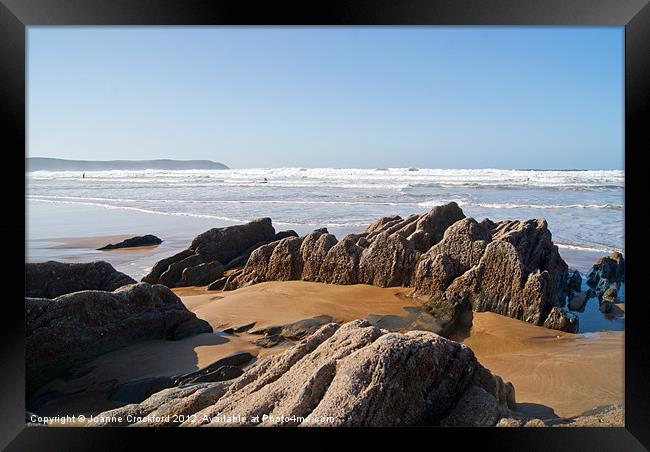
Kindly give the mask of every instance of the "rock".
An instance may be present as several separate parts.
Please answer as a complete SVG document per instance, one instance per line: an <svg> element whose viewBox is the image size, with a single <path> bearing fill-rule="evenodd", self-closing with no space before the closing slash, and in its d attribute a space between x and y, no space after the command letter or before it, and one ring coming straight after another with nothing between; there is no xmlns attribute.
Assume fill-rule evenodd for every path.
<svg viewBox="0 0 650 452"><path fill-rule="evenodd" d="M546 427L546 424L540 419L532 419L528 421L522 426L527 427Z"/></svg>
<svg viewBox="0 0 650 452"><path fill-rule="evenodd" d="M578 317L557 307L553 307L550 312L543 325L544 327L567 332L574 333L578 332L578 323L579 325Z"/></svg>
<svg viewBox="0 0 650 452"><path fill-rule="evenodd" d="M454 201L445 205L435 207L428 212L418 218L415 224L415 231L408 236L409 240L413 242L415 249L421 252L425 252L432 246L439 242L443 237L443 235L447 228L465 217L464 213Z"/></svg>
<svg viewBox="0 0 650 452"><path fill-rule="evenodd" d="M204 374L197 376L187 383L194 383L213 382L231 380L237 378L243 374L243 371L239 367L226 365L214 370Z"/></svg>
<svg viewBox="0 0 650 452"><path fill-rule="evenodd" d="M283 337L290 340L299 340L317 331L321 327L333 321L333 317L326 315L321 315L311 318L302 320L285 325L281 327L279 334Z"/></svg>
<svg viewBox="0 0 650 452"><path fill-rule="evenodd" d="M291 236L280 240L274 248L269 259L264 276L265 280L273 280L284 281L300 279L302 272L303 264L300 249L302 242L300 238Z"/></svg>
<svg viewBox="0 0 650 452"><path fill-rule="evenodd" d="M163 259L157 262L152 268L149 273L142 278L142 282L145 282L151 284L158 284L160 276L174 263L178 262L195 254L190 250L184 250L174 255Z"/></svg>
<svg viewBox="0 0 650 452"><path fill-rule="evenodd" d="M575 271L571 276L571 290L566 265L553 242L546 220L509 221L493 222L487 219L480 222L465 216L456 203L434 207L423 215L412 215L405 219L398 216L385 217L370 225L360 234L350 234L339 241L325 229L317 230L303 237L287 237L259 247L251 255L240 274L229 277L223 287L226 291L266 281L281 280L301 280L335 284L370 284L382 287L402 286L415 288L414 295L422 297L431 315L439 316L443 330L450 330L465 310L489 311L539 325L558 325L571 331L577 326L573 319L555 312L553 320L546 321L553 308L565 306L568 293L580 286L581 276Z"/></svg>
<svg viewBox="0 0 650 452"><path fill-rule="evenodd" d="M208 290L223 290L224 287L228 279L229 278L225 276L220 278L219 278L211 283L205 288Z"/></svg>
<svg viewBox="0 0 650 452"><path fill-rule="evenodd" d="M204 262L201 256L194 254L177 262L172 263L160 276L158 283L171 288L176 287L180 281L184 270L189 267L198 266Z"/></svg>
<svg viewBox="0 0 650 452"><path fill-rule="evenodd" d="M552 425L558 427L625 427L625 412L622 405L609 405L607 406L597 407L571 419Z"/></svg>
<svg viewBox="0 0 650 452"><path fill-rule="evenodd" d="M224 267L220 262L216 261L205 263L192 267L188 267L183 270L179 285L186 286L202 286L210 284L217 279L222 277L224 273Z"/></svg>
<svg viewBox="0 0 650 452"><path fill-rule="evenodd" d="M237 327L235 327L233 331L236 333L240 333L245 332L251 329L256 323L257 322L253 322Z"/></svg>
<svg viewBox="0 0 650 452"><path fill-rule="evenodd" d="M232 334L245 332L251 329L256 323L257 322L254 322L247 324L237 327L231 327L223 330L222 332L226 334Z"/></svg>
<svg viewBox="0 0 650 452"><path fill-rule="evenodd" d="M106 426L115 427L132 425L139 426L172 426L180 424L185 418L215 403L228 389L232 381L193 384L181 387L172 387L156 393L141 403L128 405L101 413L93 418L86 426L92 427ZM144 418L139 422L137 418Z"/></svg>
<svg viewBox="0 0 650 452"><path fill-rule="evenodd" d="M211 375L216 376L215 372L220 369L234 367L240 367L248 364L254 359L253 355L247 352L238 352L218 360L205 367L193 372L175 377L173 379L174 385L178 386L200 381L199 379ZM222 373L226 372L232 374L231 369L228 369L221 371Z"/></svg>
<svg viewBox="0 0 650 452"><path fill-rule="evenodd" d="M304 237L300 250L303 263L303 267L302 278L308 281L319 281L320 268L328 253L332 247L338 243L337 238L333 235L328 233L326 229L321 229L313 232Z"/></svg>
<svg viewBox="0 0 650 452"><path fill-rule="evenodd" d="M623 283L625 276L625 261L622 254L617 252L613 252L608 256L599 258L594 265L587 276L587 283L589 287L604 292L612 283Z"/></svg>
<svg viewBox="0 0 650 452"><path fill-rule="evenodd" d="M280 344L284 342L285 338L278 334L272 334L266 335L251 342L259 347L266 348L270 348Z"/></svg>
<svg viewBox="0 0 650 452"><path fill-rule="evenodd" d="M179 340L199 334L206 333L212 333L213 329L208 322L202 319L197 318L193 318L186 321L180 324L175 328L171 338L174 340Z"/></svg>
<svg viewBox="0 0 650 452"><path fill-rule="evenodd" d="M573 311L578 311L582 312L583 311L588 298L587 293L585 292L574 293L569 302L569 309Z"/></svg>
<svg viewBox="0 0 650 452"><path fill-rule="evenodd" d="M107 262L101 261L86 263L64 263L53 261L38 263L25 263L25 291L26 297L43 298L55 298L65 294L86 290L93 290L112 291L126 285L136 283L132 278L114 269L112 265Z"/></svg>
<svg viewBox="0 0 650 452"><path fill-rule="evenodd" d="M359 262L359 282L383 287L406 286L412 285L415 266L420 254L406 238L398 234L389 234L381 231L375 238L362 252Z"/></svg>
<svg viewBox="0 0 650 452"><path fill-rule="evenodd" d="M163 241L154 235L147 234L149 235L139 236L133 237L122 241L115 244L109 244L105 246L97 249L100 250L109 250L132 247L149 246L159 245Z"/></svg>
<svg viewBox="0 0 650 452"><path fill-rule="evenodd" d="M249 247L263 241L272 241L275 237L275 232L270 218L261 218L242 225L238 225L221 228L215 228L198 235L192 242L189 248L208 261L216 260L220 262L227 262L240 255Z"/></svg>
<svg viewBox="0 0 650 452"><path fill-rule="evenodd" d="M110 395L110 399L114 401L126 403L139 403L143 401L153 394L170 387L173 386L173 379L167 376L159 376L155 377L151 377L135 380L119 385L114 392Z"/></svg>
<svg viewBox="0 0 650 452"><path fill-rule="evenodd" d="M424 254L418 263L414 283L417 295L426 295L439 298L449 286L454 279L479 263L487 245L491 239L489 230L471 218L465 218L455 223L446 230L441 241Z"/></svg>
<svg viewBox="0 0 650 452"><path fill-rule="evenodd" d="M324 325L333 322L333 317L326 315L322 315L283 325L277 325L264 327L249 331L250 334L259 334L274 338L264 340L264 338L255 341L256 345L266 346L261 344L273 344L266 347L277 345L285 339L292 340L299 340L313 333Z"/></svg>
<svg viewBox="0 0 650 452"><path fill-rule="evenodd" d="M523 427L526 422L524 419L516 418L509 418L505 417L500 419L498 423L497 422L496 427Z"/></svg>
<svg viewBox="0 0 650 452"><path fill-rule="evenodd" d="M499 419L499 405L497 399L482 388L473 385L461 398L448 416L440 422L440 426L489 427L494 427Z"/></svg>
<svg viewBox="0 0 650 452"><path fill-rule="evenodd" d="M614 303L614 304L618 302L618 291L616 285L614 284L602 293L602 300L607 302Z"/></svg>
<svg viewBox="0 0 650 452"><path fill-rule="evenodd" d="M611 302L606 300L601 300L599 304L599 311L606 314L609 313L613 310L614 306L615 305Z"/></svg>
<svg viewBox="0 0 650 452"><path fill-rule="evenodd" d="M595 408L573 418L560 418L542 419L527 417L521 414L518 414L514 416L510 415L499 420L496 427L602 427L623 427L625 424L625 415L623 406L619 405L609 405Z"/></svg>
<svg viewBox="0 0 650 452"><path fill-rule="evenodd" d="M568 280L568 286L569 295L570 297L573 293L577 293L581 292L582 284L582 278L579 272L577 270L572 273Z"/></svg>
<svg viewBox="0 0 650 452"><path fill-rule="evenodd" d="M492 394L498 380L479 363L468 347L428 332L387 333L360 319L340 326L329 323L288 350L257 362L241 376L231 382L224 394L216 390L208 397L210 403L196 403L195 389L188 387L186 393L171 392L167 389L138 404L99 414L98 419L119 413L144 415L164 413L194 415L183 426L265 425L378 426L413 425L438 425L444 420L455 419L458 424L464 419L473 424L491 419L492 405L479 401L486 397L475 388L480 387L497 401L506 399L505 394ZM472 416L462 407L470 406L489 406L490 412L483 416L479 412Z"/></svg>
<svg viewBox="0 0 650 452"><path fill-rule="evenodd" d="M286 231L281 231L276 233L274 238L273 241L280 240L281 240L288 237L299 237L299 235L293 230L288 230Z"/></svg>
<svg viewBox="0 0 650 452"><path fill-rule="evenodd" d="M333 284L356 284L359 280L359 262L364 249L357 245L356 242L358 237L353 236L347 236L330 248L323 260L319 268L318 281Z"/></svg>
<svg viewBox="0 0 650 452"><path fill-rule="evenodd" d="M255 248L274 240L276 234L269 218L261 218L242 225L211 229L195 237L187 250L162 260L155 264L150 273L143 278L144 282L164 284L169 287L174 287L178 284L185 269L215 262L228 262L223 270L233 268L244 263ZM211 266L191 271L188 280L196 277L207 284L219 277L217 276L208 281L208 273L215 274L216 264Z"/></svg>
<svg viewBox="0 0 650 452"><path fill-rule="evenodd" d="M177 329L187 322L192 322L190 330L196 331L197 317L183 305L182 301L165 286L140 283L122 287L113 292L99 291L84 291L63 295L54 299L25 298L26 324L27 393L32 392L47 381L64 376L71 369L87 362L99 355L123 346L150 339L171 339L178 336ZM208 324L203 324L203 331L211 330Z"/></svg>
<svg viewBox="0 0 650 452"><path fill-rule="evenodd" d="M478 263L460 276L454 279L445 292L445 297L457 303L461 300L470 304L474 311L489 311L526 321L540 326L544 325L553 308L562 306L565 302L567 291L567 265L561 258L557 248L552 242L545 220L505 221L497 223L490 231L492 241L486 247ZM572 331L576 326L573 321L554 322L550 321L548 325L562 325Z"/></svg>

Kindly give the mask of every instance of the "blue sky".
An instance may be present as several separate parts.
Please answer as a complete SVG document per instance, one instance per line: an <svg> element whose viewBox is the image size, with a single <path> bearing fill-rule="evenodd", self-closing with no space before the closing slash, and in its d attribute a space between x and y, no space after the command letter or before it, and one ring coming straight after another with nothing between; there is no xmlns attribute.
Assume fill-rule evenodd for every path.
<svg viewBox="0 0 650 452"><path fill-rule="evenodd" d="M620 27L458 27L266 28L252 27L142 28L29 27L28 32L28 155L93 160L170 158L216 160L235 168L292 166L309 167L546 168L595 168L618 169L623 167L624 28Z"/></svg>

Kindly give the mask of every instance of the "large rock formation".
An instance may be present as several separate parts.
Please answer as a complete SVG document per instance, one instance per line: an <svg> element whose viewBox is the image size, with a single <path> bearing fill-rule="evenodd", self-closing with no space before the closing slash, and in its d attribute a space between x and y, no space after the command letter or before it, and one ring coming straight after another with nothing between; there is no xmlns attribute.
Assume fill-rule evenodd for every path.
<svg viewBox="0 0 650 452"><path fill-rule="evenodd" d="M210 325L188 310L174 293L165 286L140 283L120 288L112 292L102 291L82 291L60 296L54 299L25 298L27 387L28 393L53 378L65 376L67 371L101 354L138 341L150 339L179 339L195 334L212 331Z"/></svg>
<svg viewBox="0 0 650 452"><path fill-rule="evenodd" d="M229 426L236 425L259 426L377 426L418 425L495 425L499 419L498 410L514 406L514 388L493 375L479 363L468 347L428 332L388 333L360 319L343 325L327 324L288 350L260 361L231 383L214 383L193 385L161 391L139 404L134 404L99 414L91 425L114 425L113 420L124 426L128 415L139 417L135 425L175 425L183 421L182 426ZM485 413L469 413L476 406L485 408Z"/></svg>
<svg viewBox="0 0 650 452"><path fill-rule="evenodd" d="M40 298L55 298L61 295L84 290L94 290L113 291L125 285L136 283L134 279L114 269L108 262L100 261L85 263L64 263L53 261L38 263L25 263L26 296Z"/></svg>
<svg viewBox="0 0 650 452"><path fill-rule="evenodd" d="M265 281L298 279L335 284L370 284L383 287L396 286L410 286L413 280L415 266L422 252L427 250L441 239L445 230L458 220L464 218L462 211L455 202L443 206L439 206L420 216L413 215L406 219L396 216L383 218L367 227L361 234L351 234L339 241L325 229L319 229L301 238L289 238L271 243L254 251L240 275L227 283L225 289L232 289ZM290 261L291 269L287 269Z"/></svg>
<svg viewBox="0 0 650 452"><path fill-rule="evenodd" d="M242 225L211 229L195 237L188 249L157 262L146 276L141 281L153 284L163 284L170 288L185 285L206 285L222 276L224 270L238 266L243 266L252 251L269 242L276 240L276 233L269 218L261 218ZM296 234L292 231L288 231L281 236Z"/></svg>
<svg viewBox="0 0 650 452"><path fill-rule="evenodd" d="M405 219L398 216L385 217L370 225L360 234L347 236L339 241L325 229L320 229L300 238L292 237L272 242L254 250L240 274L228 278L223 287L228 290L271 280L301 280L338 284L370 284L382 287L401 286L414 287L414 295L425 298L425 304L433 315L441 316L450 329L464 310L491 311L539 325L574 332L578 330L577 318L563 310L569 289L567 267L554 244L546 220L509 221L493 222L487 219L480 222L465 216L456 203L448 203L419 216L413 215ZM553 319L546 321L553 309Z"/></svg>

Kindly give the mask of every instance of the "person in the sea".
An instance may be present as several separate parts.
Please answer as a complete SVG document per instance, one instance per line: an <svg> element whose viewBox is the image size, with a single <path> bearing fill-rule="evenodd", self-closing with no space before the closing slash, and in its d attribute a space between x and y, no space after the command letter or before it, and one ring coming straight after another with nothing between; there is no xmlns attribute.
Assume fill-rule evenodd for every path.
<svg viewBox="0 0 650 452"><path fill-rule="evenodd" d="M82 178L85 178L85 173L83 173L82 176Z"/></svg>

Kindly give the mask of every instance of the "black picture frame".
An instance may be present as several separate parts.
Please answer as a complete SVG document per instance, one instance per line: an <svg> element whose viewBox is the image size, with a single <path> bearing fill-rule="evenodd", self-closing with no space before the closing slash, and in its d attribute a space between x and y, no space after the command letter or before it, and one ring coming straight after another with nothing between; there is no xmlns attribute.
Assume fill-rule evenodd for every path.
<svg viewBox="0 0 650 452"><path fill-rule="evenodd" d="M186 444L200 445L199 441L219 439L221 448L226 435L245 445L251 438L241 436L241 431L219 432L216 436L213 429L151 429L25 428L24 310L20 300L24 295L24 274L18 265L25 252L17 237L25 233L25 203L17 198L25 192L24 157L26 150L26 27L41 25L346 25L550 25L565 26L616 25L625 27L625 241L633 246L626 248L628 297L633 300L626 308L625 371L625 428L584 428L454 429L417 429L438 446L466 441L470 434L479 445L489 445L500 450L644 450L650 446L650 393L647 380L650 375L650 353L647 340L648 302L642 299L639 278L642 262L640 233L643 193L643 155L649 148L647 115L650 104L650 7L647 0L418 0L392 1L363 0L302 2L266 2L185 0L0 0L0 104L4 129L2 152L7 166L2 178L5 198L15 202L0 225L5 243L4 251L8 269L5 290L8 295L2 304L0 402L3 409L0 419L0 446L12 450L114 450L130 443L135 435L167 440L173 430ZM383 429L364 436L384 436L391 429ZM256 431L250 435L269 434ZM298 435L294 428L289 434Z"/></svg>

